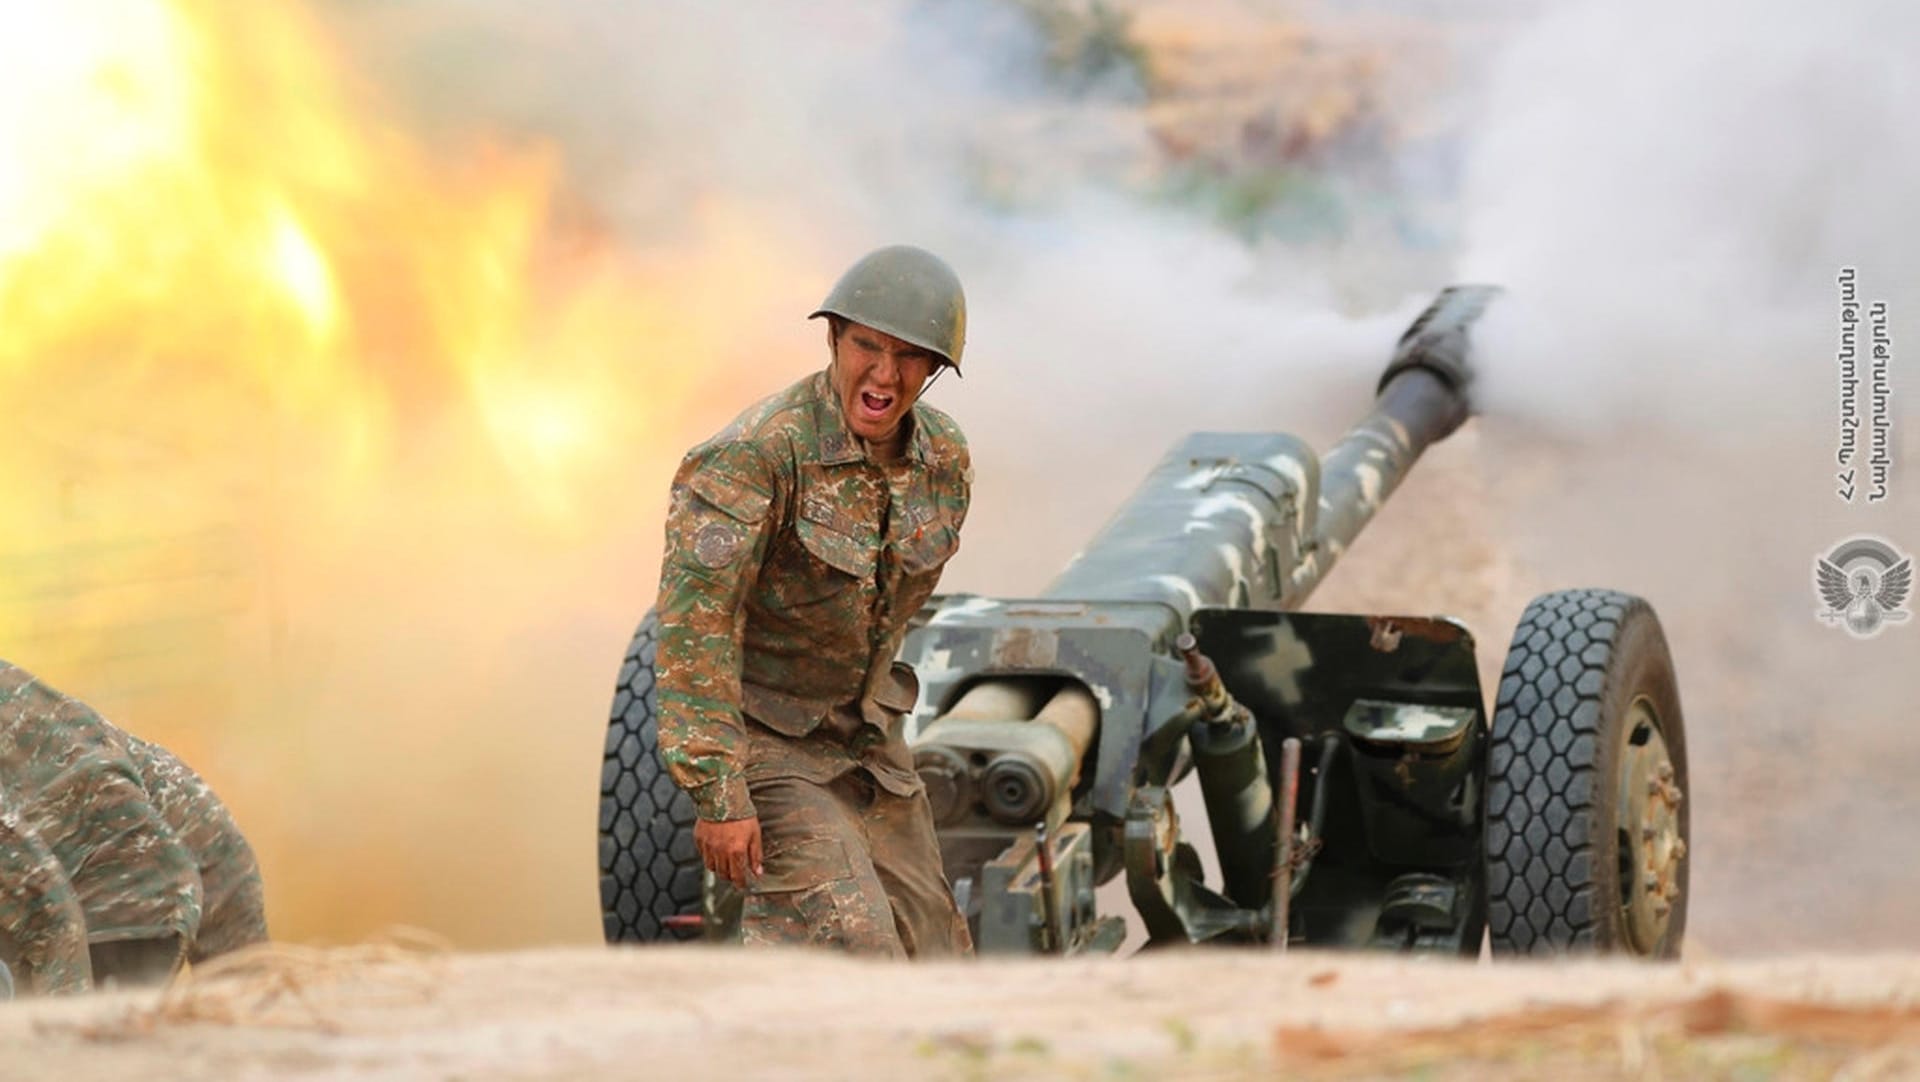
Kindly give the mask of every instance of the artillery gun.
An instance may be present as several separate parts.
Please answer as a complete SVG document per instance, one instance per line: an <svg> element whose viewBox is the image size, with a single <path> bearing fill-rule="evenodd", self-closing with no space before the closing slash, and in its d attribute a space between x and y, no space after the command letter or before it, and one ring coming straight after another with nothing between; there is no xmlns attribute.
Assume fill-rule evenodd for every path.
<svg viewBox="0 0 1920 1082"><path fill-rule="evenodd" d="M1120 916L1097 912L1095 887L1121 875L1150 945L1221 942L1478 953L1485 937L1496 954L1603 952L1674 957L1684 934L1689 862L1684 729L1673 666L1657 617L1645 600L1608 590L1564 590L1534 599L1513 635L1489 719L1469 630L1447 617L1326 614L1298 611L1427 446L1456 430L1470 414L1470 329L1497 290L1460 285L1443 291L1400 338L1371 411L1322 457L1288 434L1192 434L1172 448L1103 530L1036 599L938 596L918 616L901 649L922 683L907 733L936 819L945 868L982 953L1070 953L1118 949L1127 934ZM656 761L652 689L652 614L641 624L620 675L603 760L600 824L601 900L608 941L725 936L734 918L725 889L704 875L692 843L693 809ZM1209 884L1194 839L1181 828L1171 788L1196 776L1220 875Z"/></svg>

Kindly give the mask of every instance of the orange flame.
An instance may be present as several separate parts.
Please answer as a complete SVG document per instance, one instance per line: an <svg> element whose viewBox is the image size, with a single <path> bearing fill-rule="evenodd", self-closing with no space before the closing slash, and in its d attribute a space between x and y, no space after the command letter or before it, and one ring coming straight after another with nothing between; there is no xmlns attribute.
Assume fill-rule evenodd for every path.
<svg viewBox="0 0 1920 1082"><path fill-rule="evenodd" d="M317 426L332 437L329 467L368 467L383 450L397 415L461 400L483 418L500 454L546 500L572 460L609 434L593 390L554 372L551 335L642 330L624 325L603 291L541 297L529 277L544 256L556 170L552 152L483 150L456 173L426 159L392 129L373 122L341 76L318 25L298 10L273 3L197 10L185 5L74 4L37 6L4 35L0 65L19 86L0 125L0 144L11 149L1 169L0 362L10 374L81 356L90 368L131 369L128 390L147 408L156 385L174 387L189 377L219 383L226 396Z"/></svg>
<svg viewBox="0 0 1920 1082"><path fill-rule="evenodd" d="M592 933L591 874L551 843L558 826L540 814L501 818L500 801L526 808L560 787L567 834L590 830L593 757L623 629L644 609L666 470L688 437L688 405L716 372L754 350L755 317L691 319L718 298L757 292L788 304L818 283L768 254L769 214L715 201L688 209L688 241L670 253L625 248L568 193L554 148L501 143L431 151L392 123L310 14L289 3L68 0L0 13L0 393L11 408L1 434L0 653L181 752L213 778L260 848L282 933L339 937L404 919L488 943ZM492 849L555 867L541 876L484 874L519 924L497 929L463 915L461 874L416 858L433 840L409 834L408 818L360 805L475 785L494 789L485 806L425 819L421 831L486 833ZM528 628L558 627L598 644L520 672ZM376 897L351 884L371 866L406 880ZM557 723L527 742L530 717Z"/></svg>

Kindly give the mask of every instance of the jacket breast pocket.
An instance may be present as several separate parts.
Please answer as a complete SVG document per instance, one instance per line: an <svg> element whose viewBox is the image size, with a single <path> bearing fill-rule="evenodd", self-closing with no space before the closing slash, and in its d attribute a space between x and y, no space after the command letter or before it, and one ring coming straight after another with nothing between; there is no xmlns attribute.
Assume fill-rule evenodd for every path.
<svg viewBox="0 0 1920 1082"><path fill-rule="evenodd" d="M937 574L958 550L959 532L947 524L936 521L920 530L917 535L901 546L902 570L909 576Z"/></svg>
<svg viewBox="0 0 1920 1082"><path fill-rule="evenodd" d="M895 612L909 616L923 606L935 591L945 565L957 551L960 535L950 525L937 523L923 528L899 548L901 574Z"/></svg>
<svg viewBox="0 0 1920 1082"><path fill-rule="evenodd" d="M872 577L878 555L878 539L863 540L831 525L800 517L795 521L795 529L802 547L820 562L856 581Z"/></svg>

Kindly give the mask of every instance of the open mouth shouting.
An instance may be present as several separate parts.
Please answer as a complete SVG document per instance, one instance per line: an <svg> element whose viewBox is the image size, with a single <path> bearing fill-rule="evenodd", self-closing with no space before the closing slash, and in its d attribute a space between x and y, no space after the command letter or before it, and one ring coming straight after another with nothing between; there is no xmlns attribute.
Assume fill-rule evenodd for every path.
<svg viewBox="0 0 1920 1082"><path fill-rule="evenodd" d="M858 406L864 420L877 424L885 424L891 417L896 396L890 393L864 389L858 396Z"/></svg>

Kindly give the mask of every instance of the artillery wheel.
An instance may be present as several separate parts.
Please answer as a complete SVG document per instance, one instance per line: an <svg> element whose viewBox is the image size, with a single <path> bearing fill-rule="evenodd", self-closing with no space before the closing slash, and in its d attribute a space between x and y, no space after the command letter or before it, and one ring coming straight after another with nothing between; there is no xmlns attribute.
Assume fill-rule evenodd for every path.
<svg viewBox="0 0 1920 1082"><path fill-rule="evenodd" d="M1488 767L1486 845L1491 945L1496 954L1615 953L1664 958L1677 957L1685 926L1688 876L1685 737L1675 675L1666 640L1652 608L1643 599L1606 590L1569 590L1536 597L1525 610L1507 655L1492 722Z"/></svg>
<svg viewBox="0 0 1920 1082"><path fill-rule="evenodd" d="M699 930L667 927L667 917L701 914L704 869L694 842L695 809L690 798L674 784L657 755L657 720L653 663L659 628L656 615L649 610L636 631L620 671L607 731L601 778L599 822L600 895L605 939L610 943L657 941L694 938Z"/></svg>

